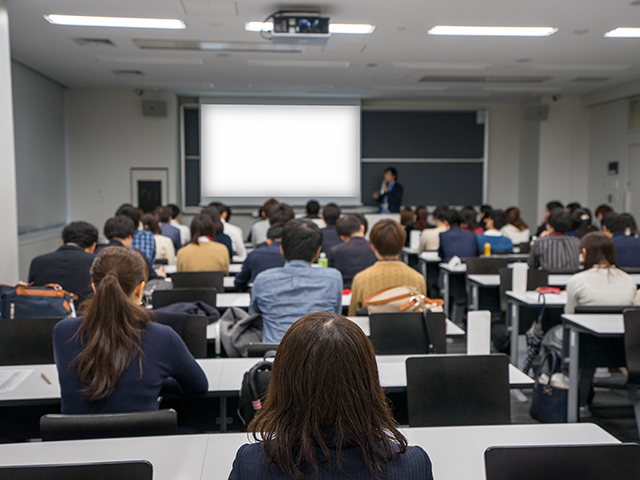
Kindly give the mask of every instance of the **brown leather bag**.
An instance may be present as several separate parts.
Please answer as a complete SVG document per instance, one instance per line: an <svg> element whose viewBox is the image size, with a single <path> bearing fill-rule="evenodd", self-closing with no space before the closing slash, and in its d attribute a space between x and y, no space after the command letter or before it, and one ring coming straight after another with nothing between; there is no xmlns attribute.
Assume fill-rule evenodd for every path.
<svg viewBox="0 0 640 480"><path fill-rule="evenodd" d="M398 287L393 287L382 290L374 294L365 300L365 306L368 310L369 314L376 313L417 312L424 312L425 310L438 311L442 311L443 299L438 299L432 300L420 293L415 287L409 286L402 286Z"/></svg>

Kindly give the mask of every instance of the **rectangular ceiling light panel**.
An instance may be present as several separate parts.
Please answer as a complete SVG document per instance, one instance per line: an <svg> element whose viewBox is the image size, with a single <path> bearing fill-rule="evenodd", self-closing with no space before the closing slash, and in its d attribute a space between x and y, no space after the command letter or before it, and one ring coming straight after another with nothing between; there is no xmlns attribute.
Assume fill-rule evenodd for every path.
<svg viewBox="0 0 640 480"><path fill-rule="evenodd" d="M428 31L428 34L433 35L471 36L512 36L535 37L541 37L550 36L558 30L557 28L547 27L506 27L484 26L436 26Z"/></svg>
<svg viewBox="0 0 640 480"><path fill-rule="evenodd" d="M604 34L605 37L614 38L636 38L640 37L640 28L617 28Z"/></svg>
<svg viewBox="0 0 640 480"><path fill-rule="evenodd" d="M72 15L63 15L51 14L49 15L44 15L45 20L54 25L78 26L101 27L134 28L161 29L185 29L186 25L182 20L172 19L139 18L119 17L86 16Z"/></svg>

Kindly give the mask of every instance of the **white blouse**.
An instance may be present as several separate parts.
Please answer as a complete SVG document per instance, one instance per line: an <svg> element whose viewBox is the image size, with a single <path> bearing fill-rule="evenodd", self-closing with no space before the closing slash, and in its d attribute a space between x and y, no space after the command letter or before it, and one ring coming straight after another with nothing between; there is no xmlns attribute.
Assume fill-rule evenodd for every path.
<svg viewBox="0 0 640 480"><path fill-rule="evenodd" d="M614 306L621 305L634 305L635 297L638 289L635 282L629 274L615 267L593 265L591 269L573 275L567 285L567 303L564 310L565 315L575 313L575 307L581 305L610 305Z"/></svg>

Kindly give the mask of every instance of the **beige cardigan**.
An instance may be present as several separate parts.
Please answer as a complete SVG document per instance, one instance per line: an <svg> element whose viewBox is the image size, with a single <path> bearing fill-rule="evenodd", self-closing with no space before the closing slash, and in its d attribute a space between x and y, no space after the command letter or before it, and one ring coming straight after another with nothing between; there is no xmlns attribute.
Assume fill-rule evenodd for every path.
<svg viewBox="0 0 640 480"><path fill-rule="evenodd" d="M198 244L190 243L179 250L177 257L177 269L180 272L213 271L228 271L230 262L229 253L227 247L221 243L208 241L209 242L202 241Z"/></svg>

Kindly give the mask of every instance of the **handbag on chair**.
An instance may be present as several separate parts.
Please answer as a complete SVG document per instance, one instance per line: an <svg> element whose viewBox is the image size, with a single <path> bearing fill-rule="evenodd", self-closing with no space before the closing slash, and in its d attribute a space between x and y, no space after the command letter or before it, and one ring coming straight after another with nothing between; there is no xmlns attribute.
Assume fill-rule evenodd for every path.
<svg viewBox="0 0 640 480"><path fill-rule="evenodd" d="M424 312L425 310L436 311L442 311L443 299L438 299L432 300L420 293L415 287L409 286L401 286L384 289L374 294L365 300L365 305L369 314L378 313L419 312Z"/></svg>

